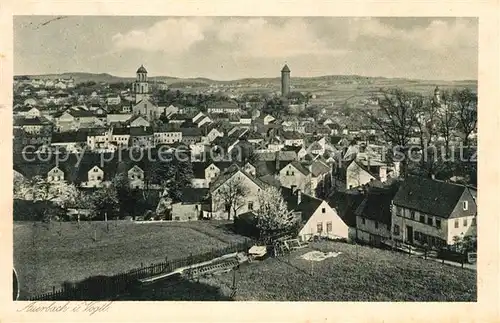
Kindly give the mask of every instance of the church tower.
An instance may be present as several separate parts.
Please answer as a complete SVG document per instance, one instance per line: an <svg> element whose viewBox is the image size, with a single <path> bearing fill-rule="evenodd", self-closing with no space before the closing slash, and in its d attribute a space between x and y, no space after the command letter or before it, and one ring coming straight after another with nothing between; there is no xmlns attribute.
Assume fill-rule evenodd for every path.
<svg viewBox="0 0 500 323"><path fill-rule="evenodd" d="M440 90L438 86L437 85L434 91L434 101L436 104L440 104L441 102L440 94Z"/></svg>
<svg viewBox="0 0 500 323"><path fill-rule="evenodd" d="M136 73L136 80L133 85L133 90L135 97L135 102L137 103L143 99L149 97L149 88L147 76L147 71L142 64L138 69Z"/></svg>
<svg viewBox="0 0 500 323"><path fill-rule="evenodd" d="M281 91L282 97L286 97L289 95L290 91L290 71L289 67L285 64L281 71Z"/></svg>

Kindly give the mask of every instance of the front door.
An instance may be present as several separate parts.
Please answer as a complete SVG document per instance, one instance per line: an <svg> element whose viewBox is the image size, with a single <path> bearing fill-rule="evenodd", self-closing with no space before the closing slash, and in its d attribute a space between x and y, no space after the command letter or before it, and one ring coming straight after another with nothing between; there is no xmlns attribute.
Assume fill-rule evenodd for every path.
<svg viewBox="0 0 500 323"><path fill-rule="evenodd" d="M413 242L413 228L410 226L406 226L406 238L408 243L412 244Z"/></svg>

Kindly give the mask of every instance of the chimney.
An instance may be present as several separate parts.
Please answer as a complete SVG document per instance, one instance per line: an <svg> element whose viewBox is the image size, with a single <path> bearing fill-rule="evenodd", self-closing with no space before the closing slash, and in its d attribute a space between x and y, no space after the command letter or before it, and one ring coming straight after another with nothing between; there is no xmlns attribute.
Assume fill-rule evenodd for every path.
<svg viewBox="0 0 500 323"><path fill-rule="evenodd" d="M301 190L299 189L296 190L297 194L297 204L298 206L301 202Z"/></svg>

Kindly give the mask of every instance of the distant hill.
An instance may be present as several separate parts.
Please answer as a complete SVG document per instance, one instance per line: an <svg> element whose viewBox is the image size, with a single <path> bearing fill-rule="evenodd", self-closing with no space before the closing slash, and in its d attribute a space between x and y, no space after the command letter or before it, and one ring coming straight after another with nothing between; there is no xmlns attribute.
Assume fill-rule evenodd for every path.
<svg viewBox="0 0 500 323"><path fill-rule="evenodd" d="M374 87L392 87L399 86L404 88L427 89L431 87L439 86L444 88L453 87L464 87L477 88L477 80L462 80L450 81L428 80L418 80L401 78L369 77L357 75L327 75L316 77L292 77L292 85L296 88L304 89L327 85L357 85ZM160 81L176 87L188 86L197 87L209 86L211 84L224 84L237 83L242 85L259 84L271 84L279 87L280 77L270 78L246 78L229 81L220 81L201 77L195 78L180 78L168 76L155 76L148 78L152 81ZM60 74L26 75L17 75L13 78L40 78L47 79L72 78L78 83L92 81L98 83L102 82L109 83L130 82L134 81L135 77L120 77L105 73L97 74L93 73L69 72Z"/></svg>

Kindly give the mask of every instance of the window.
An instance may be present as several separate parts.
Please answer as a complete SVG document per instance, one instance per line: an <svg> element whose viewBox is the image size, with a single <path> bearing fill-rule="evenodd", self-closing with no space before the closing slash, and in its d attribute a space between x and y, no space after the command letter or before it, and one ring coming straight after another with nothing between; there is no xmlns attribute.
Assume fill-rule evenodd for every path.
<svg viewBox="0 0 500 323"><path fill-rule="evenodd" d="M433 224L433 218L430 216L428 216L427 219L427 224L432 226Z"/></svg>
<svg viewBox="0 0 500 323"><path fill-rule="evenodd" d="M249 210L253 210L253 202L249 202L248 204L248 208Z"/></svg>
<svg viewBox="0 0 500 323"><path fill-rule="evenodd" d="M173 218L175 219L173 220L179 221L180 219L181 218L177 216Z"/></svg>
<svg viewBox="0 0 500 323"><path fill-rule="evenodd" d="M197 205L195 205L195 210L198 210L199 208L199 206Z"/></svg>
<svg viewBox="0 0 500 323"><path fill-rule="evenodd" d="M463 220L463 226L467 226L468 222L466 218L464 219Z"/></svg>
<svg viewBox="0 0 500 323"><path fill-rule="evenodd" d="M399 235L400 233L400 229L399 225L394 225L394 229L393 233L396 235Z"/></svg>
<svg viewBox="0 0 500 323"><path fill-rule="evenodd" d="M293 172L292 170L291 175L294 176L294 171Z"/></svg>
<svg viewBox="0 0 500 323"><path fill-rule="evenodd" d="M322 208L322 213L326 213L326 208Z"/></svg>
<svg viewBox="0 0 500 323"><path fill-rule="evenodd" d="M322 233L323 229L323 224L324 223L320 222L318 223L317 224L317 233Z"/></svg>
<svg viewBox="0 0 500 323"><path fill-rule="evenodd" d="M98 172L98 169L96 168L94 168L93 172Z"/></svg>
<svg viewBox="0 0 500 323"><path fill-rule="evenodd" d="M332 222L327 222L326 227L327 227L326 229L328 233L332 232Z"/></svg>
<svg viewBox="0 0 500 323"><path fill-rule="evenodd" d="M420 232L416 231L415 230L414 237L415 235L415 240L420 241L422 237L421 236Z"/></svg>
<svg viewBox="0 0 500 323"><path fill-rule="evenodd" d="M286 175L289 176L290 174L290 172L288 171L286 171Z"/></svg>
<svg viewBox="0 0 500 323"><path fill-rule="evenodd" d="M455 219L454 226L455 228L459 228L459 223L458 218L456 221Z"/></svg>
<svg viewBox="0 0 500 323"><path fill-rule="evenodd" d="M463 210L468 210L468 201L463 201Z"/></svg>
<svg viewBox="0 0 500 323"><path fill-rule="evenodd" d="M97 176L97 180L101 180L101 177L99 176Z"/></svg>
<svg viewBox="0 0 500 323"><path fill-rule="evenodd" d="M425 216L424 215L420 215L420 217L419 222L424 223L425 223Z"/></svg>
<svg viewBox="0 0 500 323"><path fill-rule="evenodd" d="M473 226L476 226L476 218L473 218L471 222L472 227Z"/></svg>
<svg viewBox="0 0 500 323"><path fill-rule="evenodd" d="M395 207L395 208L397 216L401 216L401 208L396 206Z"/></svg>
<svg viewBox="0 0 500 323"><path fill-rule="evenodd" d="M364 226L365 224L365 218L361 218L361 221Z"/></svg>
<svg viewBox="0 0 500 323"><path fill-rule="evenodd" d="M441 220L437 219L436 220L436 226L439 230L441 227Z"/></svg>
<svg viewBox="0 0 500 323"><path fill-rule="evenodd" d="M410 218L413 220L415 220L415 211L411 210L410 213Z"/></svg>
<svg viewBox="0 0 500 323"><path fill-rule="evenodd" d="M375 229L378 229L379 227L379 223L377 221L373 221L375 222Z"/></svg>

